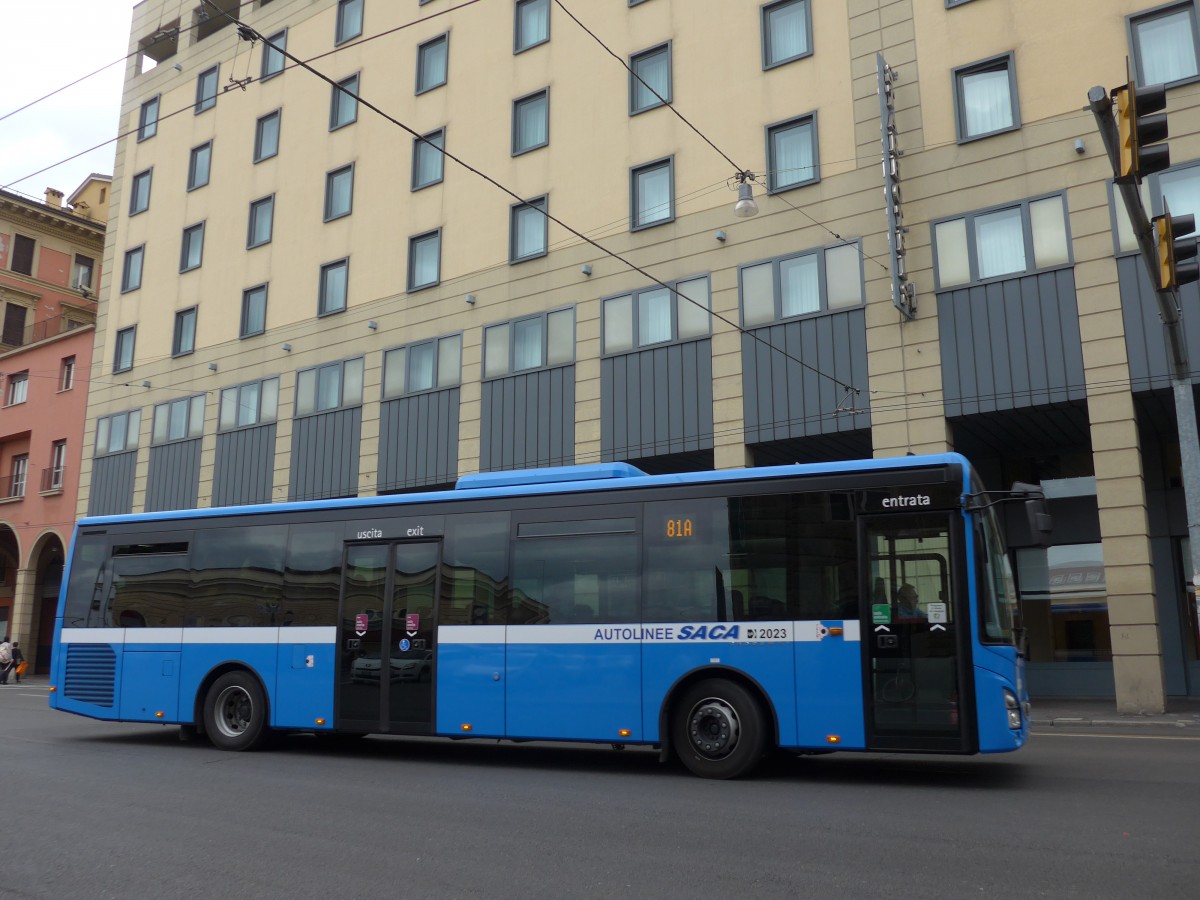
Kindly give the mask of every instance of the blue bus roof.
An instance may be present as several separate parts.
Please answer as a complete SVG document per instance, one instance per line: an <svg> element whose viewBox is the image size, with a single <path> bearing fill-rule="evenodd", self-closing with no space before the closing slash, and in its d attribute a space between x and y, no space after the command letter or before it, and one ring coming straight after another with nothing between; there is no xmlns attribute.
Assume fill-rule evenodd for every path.
<svg viewBox="0 0 1200 900"><path fill-rule="evenodd" d="M627 463L608 463L481 473L461 476L453 490L420 493L177 510L82 518L77 527L125 523L171 521L214 516L237 516L331 509L358 509L479 498L518 497L644 487L751 481L806 475L872 472L944 465L961 465L964 471L964 490L969 484L970 463L958 452L861 460L854 460L655 475L649 475Z"/></svg>

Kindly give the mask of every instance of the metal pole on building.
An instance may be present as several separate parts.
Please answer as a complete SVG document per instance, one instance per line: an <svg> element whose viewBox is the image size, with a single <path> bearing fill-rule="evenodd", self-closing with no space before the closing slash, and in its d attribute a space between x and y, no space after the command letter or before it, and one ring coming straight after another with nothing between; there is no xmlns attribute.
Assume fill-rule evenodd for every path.
<svg viewBox="0 0 1200 900"><path fill-rule="evenodd" d="M1172 382L1181 460L1181 478L1184 492L1188 527L1192 584L1200 594L1200 441L1186 344L1182 323L1182 314L1177 287L1156 290L1156 297L1172 365ZM1153 228L1145 210L1137 185L1131 182L1117 182L1115 186L1122 197L1151 285L1158 285L1159 258ZM1111 98L1105 88L1097 86L1088 91L1089 107L1095 116L1100 134L1115 172L1120 170L1120 145L1117 127L1113 119Z"/></svg>

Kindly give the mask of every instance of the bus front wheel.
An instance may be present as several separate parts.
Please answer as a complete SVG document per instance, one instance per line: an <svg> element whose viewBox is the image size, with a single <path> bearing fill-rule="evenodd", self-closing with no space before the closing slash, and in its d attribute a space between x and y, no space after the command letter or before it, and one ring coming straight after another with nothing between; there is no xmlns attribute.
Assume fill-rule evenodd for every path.
<svg viewBox="0 0 1200 900"><path fill-rule="evenodd" d="M265 695L257 679L245 672L235 671L224 674L213 683L206 696L204 711L205 731L213 745L220 750L240 751L257 749L265 743L269 735Z"/></svg>
<svg viewBox="0 0 1200 900"><path fill-rule="evenodd" d="M697 776L719 779L737 778L751 771L766 753L768 740L766 717L758 700L748 689L732 681L709 679L688 687L674 708L672 735L676 751L684 765Z"/></svg>

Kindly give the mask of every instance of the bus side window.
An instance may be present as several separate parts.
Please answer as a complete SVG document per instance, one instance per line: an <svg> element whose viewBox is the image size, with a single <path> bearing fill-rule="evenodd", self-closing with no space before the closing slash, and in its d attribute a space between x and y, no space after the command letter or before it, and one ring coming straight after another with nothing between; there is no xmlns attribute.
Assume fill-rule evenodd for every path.
<svg viewBox="0 0 1200 900"><path fill-rule="evenodd" d="M282 624L281 601L287 528L282 525L237 527L216 527L196 532L192 545L192 592L186 624L198 626L271 626Z"/></svg>
<svg viewBox="0 0 1200 900"><path fill-rule="evenodd" d="M564 537L518 538L514 551L513 580L514 607L510 621L514 624L586 624L636 622L638 618L638 537L634 534L584 534Z"/></svg>
<svg viewBox="0 0 1200 900"><path fill-rule="evenodd" d="M104 565L108 555L108 536L101 534L79 534L75 540L63 614L63 627L104 627L103 607L105 598L103 590L106 573Z"/></svg>
<svg viewBox="0 0 1200 900"><path fill-rule="evenodd" d="M283 597L280 607L280 625L311 626L331 626L336 624L341 583L342 543L336 529L327 522L290 526L288 530L288 543L284 579Z"/></svg>
<svg viewBox="0 0 1200 900"><path fill-rule="evenodd" d="M439 607L439 623L443 625L475 625L506 624L508 620L507 562L510 524L507 512L454 516L448 519L446 529L447 536L443 557L443 581Z"/></svg>
<svg viewBox="0 0 1200 900"><path fill-rule="evenodd" d="M191 592L187 541L155 544L127 544L113 547L112 574L107 611L108 624L120 627L182 627L184 614Z"/></svg>

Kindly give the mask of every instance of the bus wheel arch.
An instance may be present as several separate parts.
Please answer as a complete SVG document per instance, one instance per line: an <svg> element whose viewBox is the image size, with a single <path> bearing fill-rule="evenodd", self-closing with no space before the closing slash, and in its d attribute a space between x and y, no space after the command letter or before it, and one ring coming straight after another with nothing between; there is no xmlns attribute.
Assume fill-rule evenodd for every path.
<svg viewBox="0 0 1200 900"><path fill-rule="evenodd" d="M690 673L679 680L669 692L660 712L660 730L663 760L673 751L690 771L700 776L721 779L738 777L749 772L771 748L778 746L778 724L775 711L766 693L756 681L737 670L721 667L707 667ZM711 740L699 739L701 729L711 730Z"/></svg>
<svg viewBox="0 0 1200 900"><path fill-rule="evenodd" d="M195 704L195 720L214 746L223 750L240 751L260 749L266 744L270 736L270 712L266 689L257 673L244 665L226 664L215 668L207 675L197 692Z"/></svg>

